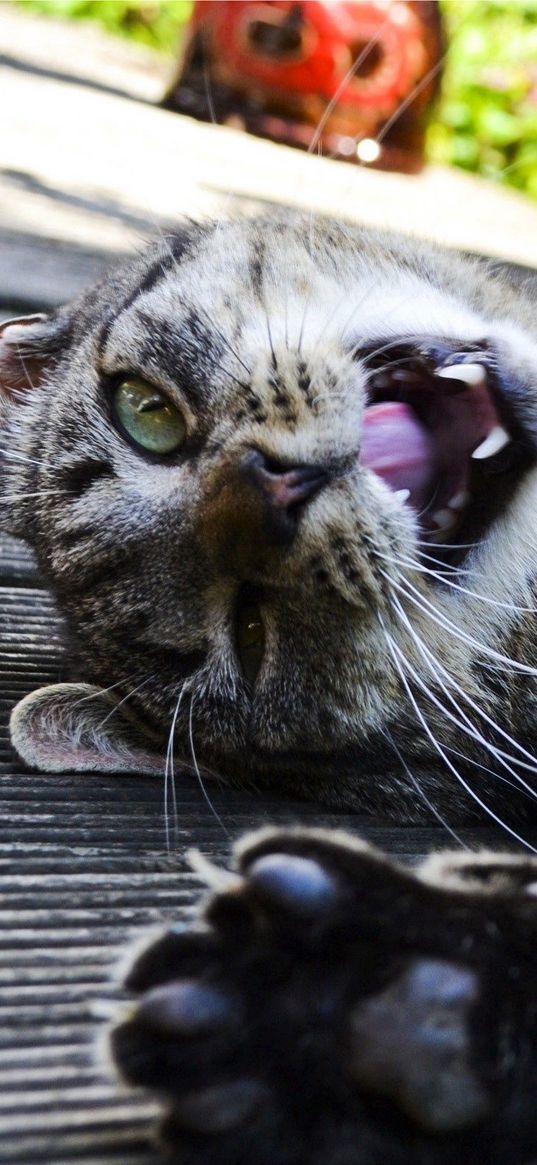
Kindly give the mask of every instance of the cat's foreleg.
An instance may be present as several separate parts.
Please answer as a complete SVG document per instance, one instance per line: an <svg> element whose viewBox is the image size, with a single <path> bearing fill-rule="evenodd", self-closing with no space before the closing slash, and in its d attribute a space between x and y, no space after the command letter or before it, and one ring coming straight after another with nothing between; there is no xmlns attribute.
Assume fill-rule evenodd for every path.
<svg viewBox="0 0 537 1165"><path fill-rule="evenodd" d="M334 831L267 831L249 836L236 850L234 872L215 872L215 885L194 926L170 931L137 958L126 984L140 999L132 1017L114 1029L111 1048L123 1076L131 1083L148 1087L165 1101L162 1141L176 1165L197 1160L209 1165L389 1165L477 1163L521 1165L537 1152L537 993L533 979L537 931L536 860L498 855L438 855L413 872L391 861L361 841Z"/></svg>

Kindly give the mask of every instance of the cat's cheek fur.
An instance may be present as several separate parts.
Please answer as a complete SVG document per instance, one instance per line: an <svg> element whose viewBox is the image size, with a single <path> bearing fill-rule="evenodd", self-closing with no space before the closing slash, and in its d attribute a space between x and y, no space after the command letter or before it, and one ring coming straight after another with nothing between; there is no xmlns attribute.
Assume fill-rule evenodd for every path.
<svg viewBox="0 0 537 1165"><path fill-rule="evenodd" d="M40 688L27 696L17 704L11 715L10 726L12 744L27 765L49 772L74 771L90 772L137 773L160 776L164 770L164 759L156 753L152 753L121 711L118 704L103 690L89 684L61 683Z"/></svg>

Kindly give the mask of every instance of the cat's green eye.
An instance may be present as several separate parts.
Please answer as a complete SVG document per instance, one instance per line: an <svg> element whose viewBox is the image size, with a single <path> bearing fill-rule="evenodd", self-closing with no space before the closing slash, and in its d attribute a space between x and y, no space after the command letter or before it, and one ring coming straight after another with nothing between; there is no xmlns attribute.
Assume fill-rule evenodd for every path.
<svg viewBox="0 0 537 1165"><path fill-rule="evenodd" d="M135 443L152 454L163 455L171 453L181 448L187 436L186 423L180 411L157 389L143 380L133 377L121 382L115 390L113 400L114 410L124 430Z"/></svg>

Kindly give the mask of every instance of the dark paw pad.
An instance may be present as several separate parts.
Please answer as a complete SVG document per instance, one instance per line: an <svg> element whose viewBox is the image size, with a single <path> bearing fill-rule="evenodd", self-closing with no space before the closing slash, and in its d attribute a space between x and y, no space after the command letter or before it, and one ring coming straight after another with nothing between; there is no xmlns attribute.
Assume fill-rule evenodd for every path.
<svg viewBox="0 0 537 1165"><path fill-rule="evenodd" d="M356 1081L365 1088L389 1097L414 1121L433 1132L445 1132L471 1125L487 1115L490 1102L469 1063L471 1048L467 1014L478 996L477 977L473 972L444 962L420 959L412 963L397 979L381 992L360 1003L351 1015L351 1067Z"/></svg>
<svg viewBox="0 0 537 1165"><path fill-rule="evenodd" d="M486 879L438 883L438 865L413 872L392 863L359 841L315 830L261 834L239 847L236 873L205 904L196 926L166 934L140 956L126 981L132 991L145 992L131 1018L116 1028L112 1037L113 1053L124 1077L166 1097L167 1115L161 1133L177 1165L199 1160L208 1165L358 1165L474 1165L522 1165L537 1149L534 1082L537 1077L537 1009L525 1006L524 982L532 975L537 936L537 902L533 894L483 888Z"/></svg>
<svg viewBox="0 0 537 1165"><path fill-rule="evenodd" d="M267 1103L268 1095L266 1087L259 1081L246 1078L211 1086L183 1096L175 1106L174 1113L175 1119L188 1130L210 1134L228 1132L242 1125L251 1118L259 1106Z"/></svg>

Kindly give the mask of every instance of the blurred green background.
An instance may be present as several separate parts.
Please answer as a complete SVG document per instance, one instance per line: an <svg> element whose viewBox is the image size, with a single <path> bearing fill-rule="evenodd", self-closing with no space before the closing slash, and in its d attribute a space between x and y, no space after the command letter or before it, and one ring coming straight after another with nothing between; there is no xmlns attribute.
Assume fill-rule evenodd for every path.
<svg viewBox="0 0 537 1165"><path fill-rule="evenodd" d="M436 162L455 165L518 188L537 201L537 0L440 0L449 46L441 93L428 133L428 158ZM168 53L175 50L180 37L180 30L191 10L190 0L146 0L145 4L131 0L18 0L22 7L53 16L97 21L112 33L126 36Z"/></svg>

